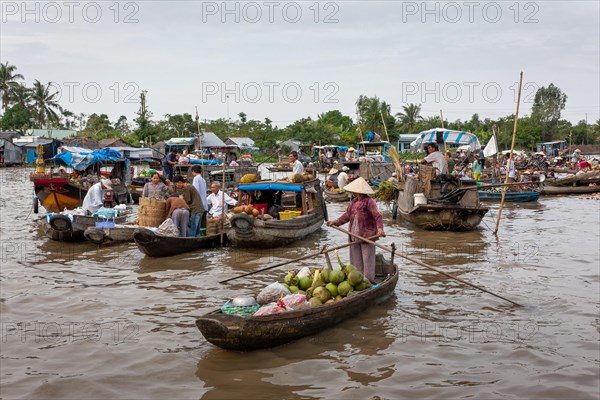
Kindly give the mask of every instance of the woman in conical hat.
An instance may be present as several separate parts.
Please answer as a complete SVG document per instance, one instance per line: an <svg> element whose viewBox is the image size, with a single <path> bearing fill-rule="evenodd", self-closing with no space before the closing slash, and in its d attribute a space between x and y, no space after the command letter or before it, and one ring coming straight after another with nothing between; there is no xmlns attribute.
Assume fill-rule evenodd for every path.
<svg viewBox="0 0 600 400"><path fill-rule="evenodd" d="M373 190L363 178L359 177L349 184L344 187L344 191L352 193L354 197L344 214L334 221L328 221L327 225L341 226L349 222L349 231L365 238L370 238L376 236L385 236L383 228L383 220L376 203L369 195L374 194ZM353 245L349 247L350 259L350 263L356 267L362 274L372 282L374 282L375 276L375 246L361 241L360 243ZM350 237L349 241L356 241L355 237Z"/></svg>

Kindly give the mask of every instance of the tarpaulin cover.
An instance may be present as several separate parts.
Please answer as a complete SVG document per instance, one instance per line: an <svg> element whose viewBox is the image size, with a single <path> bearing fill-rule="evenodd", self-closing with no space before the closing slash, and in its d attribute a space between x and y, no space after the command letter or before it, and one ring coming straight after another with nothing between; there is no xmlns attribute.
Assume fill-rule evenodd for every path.
<svg viewBox="0 0 600 400"><path fill-rule="evenodd" d="M305 186L301 185L296 185L277 183L255 183L253 184L243 184L239 185L239 189L244 191L261 190L277 190L298 192L302 192Z"/></svg>
<svg viewBox="0 0 600 400"><path fill-rule="evenodd" d="M440 128L428 130L420 133L417 138L411 144L411 148L414 149L420 150L425 143L436 142L437 136L437 132L442 132L444 143L460 146L461 145L468 145L472 151L479 150L481 147L477 136L469 132L461 131L448 130Z"/></svg>
<svg viewBox="0 0 600 400"><path fill-rule="evenodd" d="M123 157L121 153L109 148L97 150L89 152L85 151L79 152L71 152L67 151L58 154L54 157L50 159L61 165L78 170L84 170L88 167L98 163L102 164L107 161L112 162L121 160Z"/></svg>

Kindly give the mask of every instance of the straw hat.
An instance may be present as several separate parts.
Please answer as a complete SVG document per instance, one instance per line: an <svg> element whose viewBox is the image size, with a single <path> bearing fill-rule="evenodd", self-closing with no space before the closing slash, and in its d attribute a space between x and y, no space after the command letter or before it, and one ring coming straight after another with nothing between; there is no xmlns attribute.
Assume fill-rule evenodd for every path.
<svg viewBox="0 0 600 400"><path fill-rule="evenodd" d="M353 181L349 184L344 187L344 191L353 193L371 195L375 193L363 177L359 177Z"/></svg>
<svg viewBox="0 0 600 400"><path fill-rule="evenodd" d="M338 170L334 168L331 168L328 173L330 175L338 173Z"/></svg>
<svg viewBox="0 0 600 400"><path fill-rule="evenodd" d="M348 152L354 152L356 149L352 147L349 147L348 150Z"/></svg>
<svg viewBox="0 0 600 400"><path fill-rule="evenodd" d="M581 150L579 149L575 149L574 152L581 152Z"/></svg>
<svg viewBox="0 0 600 400"><path fill-rule="evenodd" d="M107 189L112 190L112 183L109 179L103 178L101 178L101 182L103 186Z"/></svg>

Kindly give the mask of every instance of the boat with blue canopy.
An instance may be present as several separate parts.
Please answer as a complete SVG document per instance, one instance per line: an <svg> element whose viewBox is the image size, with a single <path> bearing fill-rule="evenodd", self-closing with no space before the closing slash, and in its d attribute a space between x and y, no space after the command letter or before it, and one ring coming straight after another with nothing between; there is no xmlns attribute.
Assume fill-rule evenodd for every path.
<svg viewBox="0 0 600 400"><path fill-rule="evenodd" d="M440 128L429 129L418 134L417 138L411 143L411 149L414 151L421 149L428 143L437 143L439 144L444 143L453 147L468 145L471 151L477 151L481 149L481 145L476 135L469 132L451 130Z"/></svg>

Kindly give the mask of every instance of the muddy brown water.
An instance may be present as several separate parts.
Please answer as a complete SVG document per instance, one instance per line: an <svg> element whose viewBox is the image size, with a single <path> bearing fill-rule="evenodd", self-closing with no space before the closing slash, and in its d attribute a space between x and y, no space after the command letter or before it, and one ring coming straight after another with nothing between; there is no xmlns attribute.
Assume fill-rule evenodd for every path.
<svg viewBox="0 0 600 400"><path fill-rule="evenodd" d="M412 256L524 305L522 309L398 258L401 274L393 299L319 334L275 348L247 353L225 351L206 342L194 325L195 318L239 294L255 294L262 286L284 276L285 267L224 284L218 281L345 241L343 233L327 228L294 245L272 250L217 249L162 259L147 258L132 244L105 246L51 242L39 234L36 215L30 213L33 194L27 168L0 169L0 232L1 398L54 399L333 399L466 398L556 398L597 399L600 395L600 202L584 197L542 197L537 204L506 204L497 239L492 233L499 207L493 203L479 230L465 233L423 231L404 223L391 220L389 207L381 204L387 236L380 243L392 244ZM345 205L330 204L329 216L339 216ZM310 260L290 267L310 265Z"/></svg>

